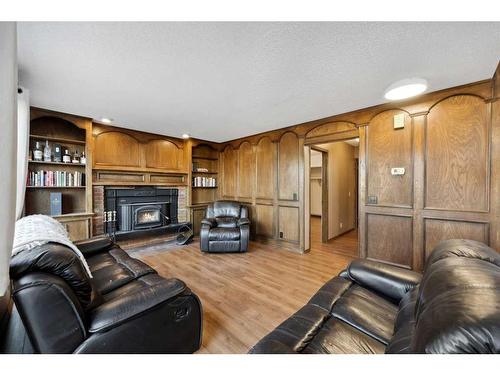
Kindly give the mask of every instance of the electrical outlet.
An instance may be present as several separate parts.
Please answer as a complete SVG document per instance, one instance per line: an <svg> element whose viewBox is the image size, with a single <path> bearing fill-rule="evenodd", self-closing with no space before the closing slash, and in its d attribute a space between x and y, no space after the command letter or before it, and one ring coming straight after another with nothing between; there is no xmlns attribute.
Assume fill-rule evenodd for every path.
<svg viewBox="0 0 500 375"><path fill-rule="evenodd" d="M279 232L279 238L283 238L283 232Z"/></svg>

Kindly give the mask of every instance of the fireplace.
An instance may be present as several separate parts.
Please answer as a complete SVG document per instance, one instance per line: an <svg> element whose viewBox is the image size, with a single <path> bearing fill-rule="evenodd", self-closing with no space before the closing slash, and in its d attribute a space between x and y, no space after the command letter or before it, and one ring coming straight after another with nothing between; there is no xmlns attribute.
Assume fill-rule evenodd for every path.
<svg viewBox="0 0 500 375"><path fill-rule="evenodd" d="M169 212L169 202L153 202L151 203L127 203L119 205L120 207L120 213L118 223L119 231L133 231L145 229L149 229L164 226L170 223L170 219L167 215Z"/></svg>
<svg viewBox="0 0 500 375"><path fill-rule="evenodd" d="M175 228L177 223L178 194L178 190L174 188L146 187L105 187L105 211L113 213L114 220L111 228L107 228L107 231L114 230L117 235L141 232L146 232L159 229Z"/></svg>

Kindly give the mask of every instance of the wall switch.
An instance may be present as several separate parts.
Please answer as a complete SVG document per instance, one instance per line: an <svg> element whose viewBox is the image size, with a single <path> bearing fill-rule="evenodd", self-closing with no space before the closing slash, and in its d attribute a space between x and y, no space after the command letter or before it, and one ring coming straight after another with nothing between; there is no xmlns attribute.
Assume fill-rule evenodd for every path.
<svg viewBox="0 0 500 375"><path fill-rule="evenodd" d="M395 167L397 168L391 168L391 175L395 176L400 175L404 175L405 173L405 168L399 167Z"/></svg>
<svg viewBox="0 0 500 375"><path fill-rule="evenodd" d="M368 204L377 204L378 201L377 196L368 196Z"/></svg>

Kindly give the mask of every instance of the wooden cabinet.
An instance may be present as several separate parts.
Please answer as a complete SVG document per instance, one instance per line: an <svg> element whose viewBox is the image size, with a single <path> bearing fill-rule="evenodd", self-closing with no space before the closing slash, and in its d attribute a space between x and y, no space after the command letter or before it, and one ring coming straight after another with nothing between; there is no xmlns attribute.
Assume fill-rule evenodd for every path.
<svg viewBox="0 0 500 375"><path fill-rule="evenodd" d="M116 127L106 126L94 123L93 126L93 147L94 161L93 166L94 170L105 170L136 171L152 173L188 173L188 169L187 154L184 140L125 129Z"/></svg>
<svg viewBox="0 0 500 375"><path fill-rule="evenodd" d="M74 214L70 215L66 215L59 217L54 217L62 223L68 233L71 240L74 241L84 240L91 237L91 221L93 214Z"/></svg>
<svg viewBox="0 0 500 375"><path fill-rule="evenodd" d="M199 206L197 207L193 207L191 210L191 219L193 226L193 231L195 236L198 236L200 232L201 226L201 221L205 216L206 206Z"/></svg>

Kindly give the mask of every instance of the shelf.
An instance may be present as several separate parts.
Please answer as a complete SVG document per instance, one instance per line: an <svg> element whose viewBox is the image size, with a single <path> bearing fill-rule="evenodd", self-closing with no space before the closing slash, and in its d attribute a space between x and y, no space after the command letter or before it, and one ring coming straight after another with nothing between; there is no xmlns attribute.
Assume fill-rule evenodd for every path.
<svg viewBox="0 0 500 375"><path fill-rule="evenodd" d="M58 215L53 215L50 217L57 218L64 218L79 217L86 216L91 217L89 216L94 216L95 214L91 212L73 212L75 213L70 213Z"/></svg>
<svg viewBox="0 0 500 375"><path fill-rule="evenodd" d="M28 160L28 163L33 164L42 164L51 165L68 166L81 167L85 167L86 165L87 164L73 163L54 162L38 161L32 160Z"/></svg>
<svg viewBox="0 0 500 375"><path fill-rule="evenodd" d="M210 172L196 171L192 171L193 174L207 174L211 175L218 174L218 172Z"/></svg>
<svg viewBox="0 0 500 375"><path fill-rule="evenodd" d="M26 186L26 188L31 189L86 189L86 186Z"/></svg>
<svg viewBox="0 0 500 375"><path fill-rule="evenodd" d="M218 187L216 186L192 186L193 189L215 189Z"/></svg>
<svg viewBox="0 0 500 375"><path fill-rule="evenodd" d="M84 145L86 144L86 142L81 140L77 140L65 138L51 137L39 135L30 135L30 138L34 139L47 140L50 142L54 142L71 144Z"/></svg>
<svg viewBox="0 0 500 375"><path fill-rule="evenodd" d="M192 156L192 159L198 159L209 160L213 160L217 161L219 160L218 158L210 157L204 157Z"/></svg>

